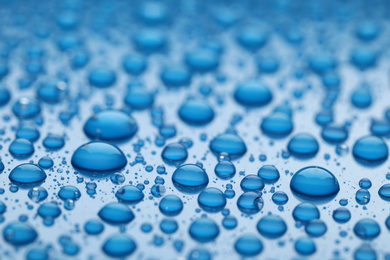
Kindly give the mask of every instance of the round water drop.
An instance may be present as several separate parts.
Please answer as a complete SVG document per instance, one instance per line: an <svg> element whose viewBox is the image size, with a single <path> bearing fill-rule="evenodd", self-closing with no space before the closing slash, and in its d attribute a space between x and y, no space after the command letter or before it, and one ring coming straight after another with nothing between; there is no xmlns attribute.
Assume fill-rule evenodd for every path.
<svg viewBox="0 0 390 260"><path fill-rule="evenodd" d="M45 172L38 166L33 164L27 163L16 166L10 173L9 176L10 181L13 183L20 185L38 185L45 180L47 176Z"/></svg>
<svg viewBox="0 0 390 260"><path fill-rule="evenodd" d="M130 208L123 204L114 202L106 205L98 211L98 216L104 221L109 224L116 225L128 224L129 223L133 220L135 216L134 215Z"/></svg>
<svg viewBox="0 0 390 260"><path fill-rule="evenodd" d="M175 233L178 229L178 223L173 219L163 219L160 223L160 228L163 233L167 234L171 234Z"/></svg>
<svg viewBox="0 0 390 260"><path fill-rule="evenodd" d="M260 220L257 224L257 229L260 234L269 239L275 239L279 238L285 234L287 230L287 226L284 220L280 217L276 215L269 215L260 219Z"/></svg>
<svg viewBox="0 0 390 260"><path fill-rule="evenodd" d="M88 80L90 84L91 85L98 88L106 88L110 87L116 83L117 77L115 71L110 68L106 67L98 67L91 70L88 75Z"/></svg>
<svg viewBox="0 0 390 260"><path fill-rule="evenodd" d="M316 246L312 239L308 238L301 238L297 239L294 245L294 247L297 253L301 255L308 256L313 254L316 250Z"/></svg>
<svg viewBox="0 0 390 260"><path fill-rule="evenodd" d="M87 51L82 49L79 49L72 52L70 58L70 63L71 67L75 70L84 68L89 62L90 60L90 55Z"/></svg>
<svg viewBox="0 0 390 260"><path fill-rule="evenodd" d="M41 108L40 104L37 100L25 97L22 97L15 102L12 108L12 110L16 117L20 119L30 119L35 117L39 115L41 111Z"/></svg>
<svg viewBox="0 0 390 260"><path fill-rule="evenodd" d="M11 95L8 89L1 85L0 86L0 107L6 105L9 101L11 99Z"/></svg>
<svg viewBox="0 0 390 260"><path fill-rule="evenodd" d="M213 109L208 102L202 99L190 99L186 101L179 107L178 114L181 120L190 125L197 126L202 126L207 124L211 122L214 118L215 114Z"/></svg>
<svg viewBox="0 0 390 260"><path fill-rule="evenodd" d="M77 169L91 173L104 173L119 170L126 166L127 160L125 156L121 150L115 146L102 142L91 142L81 146L73 153L71 161L72 165Z"/></svg>
<svg viewBox="0 0 390 260"><path fill-rule="evenodd" d="M323 74L326 72L333 70L337 67L337 62L334 56L331 55L326 53L318 53L310 58L309 62L309 66L313 72L314 72L318 74Z"/></svg>
<svg viewBox="0 0 390 260"><path fill-rule="evenodd" d="M258 194L254 192L245 192L238 198L237 202L237 206L239 210L245 214L252 215L250 214L255 214L257 213L263 208L264 202L261 196Z"/></svg>
<svg viewBox="0 0 390 260"><path fill-rule="evenodd" d="M265 30L258 26L247 25L240 29L236 37L236 39L239 45L245 49L249 51L254 52L258 50L264 46L267 42L268 40L268 34Z"/></svg>
<svg viewBox="0 0 390 260"><path fill-rule="evenodd" d="M205 189L199 194L198 199L198 203L201 208L207 212L213 213L217 212L221 210L225 207L227 201L225 196L223 192L217 188L211 187L212 188L207 188Z"/></svg>
<svg viewBox="0 0 390 260"><path fill-rule="evenodd" d="M42 217L45 222L44 223L49 226L53 224L53 222L52 221L60 216L61 212L61 210L56 203L52 202L47 202L40 205L37 212L40 217Z"/></svg>
<svg viewBox="0 0 390 260"><path fill-rule="evenodd" d="M247 149L245 144L243 140L238 136L234 134L226 133L225 134L221 134L215 137L210 143L209 147L213 154L219 157L222 153L226 153L230 158L231 159L237 159L244 155L246 153Z"/></svg>
<svg viewBox="0 0 390 260"><path fill-rule="evenodd" d="M44 169L48 169L52 167L54 164L53 160L49 157L47 156L45 156L41 158L38 163L39 166Z"/></svg>
<svg viewBox="0 0 390 260"><path fill-rule="evenodd" d="M193 249L189 254L187 260L211 260L212 258L211 254L205 249Z"/></svg>
<svg viewBox="0 0 390 260"><path fill-rule="evenodd" d="M323 139L327 142L331 144L338 144L342 143L347 140L348 136L348 132L346 128L341 126L325 126L322 131L321 135Z"/></svg>
<svg viewBox="0 0 390 260"><path fill-rule="evenodd" d="M290 153L295 156L299 158L307 158L314 157L317 153L319 149L319 145L316 139L311 134L305 133L301 133L296 135L289 141L287 148Z"/></svg>
<svg viewBox="0 0 390 260"><path fill-rule="evenodd" d="M104 110L94 115L87 120L83 128L84 131L87 136L92 139L97 139L105 141L119 141L131 139L138 131L138 126L136 121L125 113L117 110Z"/></svg>
<svg viewBox="0 0 390 260"><path fill-rule="evenodd" d="M353 229L356 236L363 240L370 240L374 239L379 236L380 232L381 232L380 227L377 222L372 219L367 218L359 221L355 224L354 229Z"/></svg>
<svg viewBox="0 0 390 260"><path fill-rule="evenodd" d="M274 165L263 165L258 171L258 175L264 182L265 183L270 184L274 183L278 181L280 177L279 171L277 169Z"/></svg>
<svg viewBox="0 0 390 260"><path fill-rule="evenodd" d="M136 76L140 75L145 71L147 67L147 63L146 59L143 55L135 54L131 54L124 56L122 60L122 66L126 73L130 75Z"/></svg>
<svg viewBox="0 0 390 260"><path fill-rule="evenodd" d="M279 68L279 61L277 57L268 55L270 56L263 56L257 59L256 64L257 62L257 67L260 73L264 73L269 74L275 73Z"/></svg>
<svg viewBox="0 0 390 260"><path fill-rule="evenodd" d="M235 99L240 105L248 107L262 107L270 103L273 97L272 93L268 87L262 83L258 81L254 80L246 80L246 81L239 83L236 88L234 94Z"/></svg>
<svg viewBox="0 0 390 260"><path fill-rule="evenodd" d="M81 194L79 189L74 186L70 185L62 187L58 193L59 198L63 200L71 200L76 201L80 198Z"/></svg>
<svg viewBox="0 0 390 260"><path fill-rule="evenodd" d="M153 29L144 29L142 30L138 30L136 34L135 36L134 34L133 40L136 49L141 52L146 54L150 54L162 51L166 46L167 44L167 40L165 35L161 30Z"/></svg>
<svg viewBox="0 0 390 260"><path fill-rule="evenodd" d="M356 67L361 70L365 70L376 66L379 56L380 53L373 49L365 46L366 47L359 47L352 50L350 56L350 60L352 64Z"/></svg>
<svg viewBox="0 0 390 260"><path fill-rule="evenodd" d="M297 221L303 222L305 223L314 219L319 219L320 215L320 213L317 207L314 205L310 203L301 203L295 207L292 214L294 219Z"/></svg>
<svg viewBox="0 0 390 260"><path fill-rule="evenodd" d="M205 243L210 242L216 239L220 233L218 225L212 220L207 218L201 218L192 222L189 229L189 233L192 239L196 241L201 243Z"/></svg>
<svg viewBox="0 0 390 260"><path fill-rule="evenodd" d="M318 112L315 117L315 121L318 125L323 126L324 126L328 125L332 123L334 119L333 118L333 111L331 110L323 110L319 112Z"/></svg>
<svg viewBox="0 0 390 260"><path fill-rule="evenodd" d="M371 133L376 136L382 137L386 137L390 136L390 122L386 120L372 120L371 122L370 129Z"/></svg>
<svg viewBox="0 0 390 260"><path fill-rule="evenodd" d="M368 108L372 103L372 97L371 92L368 87L364 87L364 86L356 89L351 95L351 102L354 107L362 109Z"/></svg>
<svg viewBox="0 0 390 260"><path fill-rule="evenodd" d="M219 56L214 52L210 50L206 49L197 49L190 52L185 55L185 62L189 69L195 72L204 73L206 73L215 70L219 65Z"/></svg>
<svg viewBox="0 0 390 260"><path fill-rule="evenodd" d="M235 229L237 226L238 222L236 218L232 216L228 216L223 219L222 224L225 229L230 230Z"/></svg>
<svg viewBox="0 0 390 260"><path fill-rule="evenodd" d="M37 98L42 101L50 104L54 104L58 103L64 99L68 93L68 87L66 83L65 82L52 79L50 79L45 81L40 84L37 90Z"/></svg>
<svg viewBox="0 0 390 260"><path fill-rule="evenodd" d="M11 244L15 246L24 246L31 243L35 241L38 236L37 232L31 226L26 223L18 222L12 222L5 226L3 230L3 237L6 242Z"/></svg>
<svg viewBox="0 0 390 260"><path fill-rule="evenodd" d="M272 138L283 138L289 135L292 131L294 127L291 117L281 112L275 112L270 115L264 118L263 119L260 126L261 129L264 134Z"/></svg>
<svg viewBox="0 0 390 260"><path fill-rule="evenodd" d="M98 220L88 220L84 225L84 229L87 234L92 235L97 235L103 232L104 228L104 225Z"/></svg>
<svg viewBox="0 0 390 260"><path fill-rule="evenodd" d="M42 142L44 147L49 150L58 150L62 148L65 144L65 141L63 137L59 135L52 134L48 134Z"/></svg>
<svg viewBox="0 0 390 260"><path fill-rule="evenodd" d="M376 252L373 250L369 244L363 244L355 251L353 255L355 260L378 260ZM389 259L385 256L384 260L388 260Z"/></svg>
<svg viewBox="0 0 390 260"><path fill-rule="evenodd" d="M191 81L191 75L189 71L184 67L175 65L177 66L171 66L166 68L161 71L160 77L162 81L166 87L173 88L184 87L190 85Z"/></svg>
<svg viewBox="0 0 390 260"><path fill-rule="evenodd" d="M29 140L30 142L34 142L39 139L40 135L39 131L37 130L35 126L28 124L21 124L16 132L16 136L18 139L20 138Z"/></svg>
<svg viewBox="0 0 390 260"><path fill-rule="evenodd" d="M170 165L179 165L181 164L187 159L188 155L187 150L185 146L179 143L172 143L168 145L163 149L161 156L164 162Z"/></svg>
<svg viewBox="0 0 390 260"><path fill-rule="evenodd" d="M169 10L165 4L160 2L156 2L149 1L145 2L142 2L142 3L138 10L137 14L142 21L146 24L150 26L153 26L160 25L166 22L169 18Z"/></svg>
<svg viewBox="0 0 390 260"><path fill-rule="evenodd" d="M219 161L214 170L216 175L221 179L226 180L230 179L235 175L236 171L236 169L233 163L229 161Z"/></svg>
<svg viewBox="0 0 390 260"><path fill-rule="evenodd" d="M388 154L388 148L385 142L381 138L374 136L366 136L362 137L355 142L352 152L355 159L359 162L366 165L377 165L382 163L387 160Z"/></svg>
<svg viewBox="0 0 390 260"><path fill-rule="evenodd" d="M243 178L240 183L240 187L243 188L241 189L247 192L250 191L257 192L261 191L264 187L264 183L262 179L258 176L253 174L249 175L248 175Z"/></svg>
<svg viewBox="0 0 390 260"><path fill-rule="evenodd" d="M362 41L364 41L369 42L374 40L379 36L381 32L381 28L380 25L373 21L370 21L368 20L366 21L361 22L356 26L355 31L355 36Z"/></svg>
<svg viewBox="0 0 390 260"><path fill-rule="evenodd" d="M49 258L49 254L45 251L47 250L43 249L33 248L34 249L30 249L26 254L26 260L48 260Z"/></svg>
<svg viewBox="0 0 390 260"><path fill-rule="evenodd" d="M340 207L333 211L332 218L333 216L334 221L340 224L347 223L351 218L351 214L349 210L343 207Z"/></svg>
<svg viewBox="0 0 390 260"><path fill-rule="evenodd" d="M182 166L175 170L172 176L172 181L174 185L178 190L182 192L191 194L198 193L202 190L208 185L209 181L208 175L203 169L196 165L192 164L187 164Z"/></svg>
<svg viewBox="0 0 390 260"><path fill-rule="evenodd" d="M332 173L325 169L320 167L315 166L311 166L299 170L297 173L295 173L290 183L290 188L295 194L303 199L326 200L330 200L339 192L340 188L339 184L336 178Z"/></svg>
<svg viewBox="0 0 390 260"><path fill-rule="evenodd" d="M242 256L245 257L252 257L257 255L261 253L263 249L263 245L261 241L256 236L252 235L244 235L237 239L237 240L234 245L235 250Z"/></svg>
<svg viewBox="0 0 390 260"><path fill-rule="evenodd" d="M370 199L370 194L368 190L364 189L359 189L356 193L355 198L358 204L359 203L361 205L365 205L369 203Z"/></svg>
<svg viewBox="0 0 390 260"><path fill-rule="evenodd" d="M167 216L176 216L180 214L183 209L183 203L181 199L175 195L167 195L161 200L159 204L159 208L161 213Z"/></svg>
<svg viewBox="0 0 390 260"><path fill-rule="evenodd" d="M277 205L285 205L288 201L289 199L287 194L281 191L279 191L275 192L272 196L272 201Z"/></svg>
<svg viewBox="0 0 390 260"><path fill-rule="evenodd" d="M28 197L33 201L37 203L38 203L44 200L48 197L48 193L45 188L41 187L33 187L35 188L31 188L28 193Z"/></svg>
<svg viewBox="0 0 390 260"><path fill-rule="evenodd" d="M128 185L121 187L115 194L119 202L130 204L136 204L140 202L144 198L144 194L143 193L138 187L131 185Z"/></svg>
<svg viewBox="0 0 390 260"><path fill-rule="evenodd" d="M153 105L154 101L154 94L148 91L146 88L142 87L128 87L128 90L124 99L124 103L134 110L142 110L150 108Z"/></svg>
<svg viewBox="0 0 390 260"><path fill-rule="evenodd" d="M29 140L21 138L17 138L19 139L16 139L11 143L9 147L9 151L11 154L13 156L17 158L25 158L31 156L34 152L35 150L33 145Z"/></svg>
<svg viewBox="0 0 390 260"><path fill-rule="evenodd" d="M385 184L379 189L378 193L379 195L383 200L390 201L390 184Z"/></svg>
<svg viewBox="0 0 390 260"><path fill-rule="evenodd" d="M111 257L120 258L124 258L130 255L136 250L137 246L134 240L128 236L123 234L118 234L120 235L114 235L108 238L104 243L102 247L103 252L107 255Z"/></svg>
<svg viewBox="0 0 390 260"><path fill-rule="evenodd" d="M327 226L326 225L323 221L316 219L309 221L305 227L305 231L309 236L314 237L320 237L324 234L325 234L327 230Z"/></svg>

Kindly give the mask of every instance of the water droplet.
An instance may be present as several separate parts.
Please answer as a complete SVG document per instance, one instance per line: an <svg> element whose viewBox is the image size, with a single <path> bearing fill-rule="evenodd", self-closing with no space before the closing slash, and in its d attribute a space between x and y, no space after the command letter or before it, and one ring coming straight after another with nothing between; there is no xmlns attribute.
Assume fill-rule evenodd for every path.
<svg viewBox="0 0 390 260"><path fill-rule="evenodd" d="M192 222L189 229L189 233L192 239L196 241L201 243L205 243L210 242L214 240L218 237L220 231L218 226L213 220L206 218L201 218Z"/></svg>
<svg viewBox="0 0 390 260"><path fill-rule="evenodd" d="M87 136L92 139L97 139L105 141L116 141L129 140L137 133L138 129L138 125L134 119L123 112L116 110L104 110L94 115L87 120L83 128L84 131Z"/></svg>
<svg viewBox="0 0 390 260"><path fill-rule="evenodd" d="M110 172L122 169L127 164L127 160L125 156L121 150L115 146L102 142L91 142L81 146L73 153L71 161L72 165L77 169L93 174L97 173L101 174L103 173Z"/></svg>
<svg viewBox="0 0 390 260"><path fill-rule="evenodd" d="M294 127L291 117L281 112L275 112L270 115L264 118L263 119L261 123L260 127L264 134L272 138L283 138L289 135L292 131Z"/></svg>
<svg viewBox="0 0 390 260"><path fill-rule="evenodd" d="M248 80L238 84L234 93L234 98L240 105L248 107L262 107L266 105L271 102L272 98L273 98L272 93L268 87L262 83L258 81L254 80Z"/></svg>
<svg viewBox="0 0 390 260"><path fill-rule="evenodd" d="M119 202L130 204L136 204L140 202L144 198L144 194L143 193L138 187L131 185L127 185L122 187L115 193L115 195L118 199Z"/></svg>
<svg viewBox="0 0 390 260"><path fill-rule="evenodd" d="M236 169L233 163L229 161L220 161L216 166L214 172L215 170L215 173L220 179L225 180L231 179L235 174L236 173Z"/></svg>
<svg viewBox="0 0 390 260"><path fill-rule="evenodd" d="M187 164L182 166L175 170L172 176L172 181L174 185L179 191L192 194L197 193L204 189L208 185L209 181L208 175L203 169L196 165L192 164Z"/></svg>
<svg viewBox="0 0 390 260"><path fill-rule="evenodd" d="M274 165L263 165L258 171L258 175L264 182L265 183L270 184L274 183L278 181L280 177L279 171L277 169Z"/></svg>
<svg viewBox="0 0 390 260"><path fill-rule="evenodd" d="M11 154L13 156L17 158L25 158L29 157L33 154L35 150L33 145L29 140L21 138L17 138L19 139L16 139L11 143L9 147L9 151Z"/></svg>
<svg viewBox="0 0 390 260"><path fill-rule="evenodd" d="M130 255L136 250L137 246L133 239L126 235L122 234L118 235L114 235L108 238L104 243L102 247L103 252L109 256L111 257L122 258L126 257Z"/></svg>
<svg viewBox="0 0 390 260"><path fill-rule="evenodd" d="M339 184L336 178L332 173L325 169L320 167L315 166L311 166L299 170L297 173L295 173L290 183L290 188L295 194L303 199L326 200L330 200L338 193L340 189Z"/></svg>
<svg viewBox="0 0 390 260"><path fill-rule="evenodd" d="M311 134L305 133L301 133L296 135L289 141L289 142L287 147L289 152L293 155L299 158L307 158L314 157L317 153L319 149L319 145L317 141Z"/></svg>
<svg viewBox="0 0 390 260"><path fill-rule="evenodd" d="M380 138L375 136L366 136L357 140L354 145L352 152L355 159L359 162L366 165L377 165L383 163L387 159L388 155L388 148L384 141Z"/></svg>
<svg viewBox="0 0 390 260"><path fill-rule="evenodd" d="M213 120L215 114L214 111L207 101L200 99L190 99L186 101L179 107L178 114L181 120L190 125L201 126L205 125L209 123Z"/></svg>
<svg viewBox="0 0 390 260"><path fill-rule="evenodd" d="M170 165L179 165L181 164L187 159L188 155L187 150L185 146L179 143L172 143L168 145L163 149L161 156L164 162Z"/></svg>
<svg viewBox="0 0 390 260"><path fill-rule="evenodd" d="M198 203L201 208L207 212L213 213L217 212L221 210L225 207L227 201L225 196L222 191L216 188L212 187L211 188L207 188L205 189L199 194L198 199Z"/></svg>
<svg viewBox="0 0 390 260"><path fill-rule="evenodd" d="M377 222L371 219L367 218L365 219L359 220L355 225L353 230L356 236L363 240L371 240L376 238L380 233L381 232L380 227Z"/></svg>
<svg viewBox="0 0 390 260"><path fill-rule="evenodd" d="M46 179L46 173L38 166L33 164L27 163L26 164L22 164L14 168L9 175L9 180L10 178L11 182L19 185L38 185Z"/></svg>
<svg viewBox="0 0 390 260"><path fill-rule="evenodd" d="M5 226L3 230L3 237L5 241L15 246L23 246L31 243L35 241L35 240L38 236L37 232L31 226L26 223L16 222L12 222Z"/></svg>
<svg viewBox="0 0 390 260"><path fill-rule="evenodd" d="M180 198L175 195L167 195L160 201L159 206L161 213L167 216L176 216L180 214L183 209L183 203Z"/></svg>
<svg viewBox="0 0 390 260"><path fill-rule="evenodd" d="M261 196L260 195L254 192L245 192L238 198L237 202L237 206L239 210L245 214L252 215L250 214L255 214L257 213L263 208L264 202Z"/></svg>
<svg viewBox="0 0 390 260"><path fill-rule="evenodd" d="M222 153L226 153L230 158L231 159L237 159L244 155L246 153L247 149L245 144L243 140L238 136L233 134L227 133L223 134L221 134L215 137L210 143L210 150L219 158Z"/></svg>
<svg viewBox="0 0 390 260"><path fill-rule="evenodd" d="M262 243L256 236L252 235L244 235L240 237L239 237L235 243L234 246L235 249L241 256L246 257L252 257L257 255L261 253L263 249L263 245Z"/></svg>
<svg viewBox="0 0 390 260"><path fill-rule="evenodd" d="M257 224L257 229L259 233L265 237L270 239L274 239L279 238L285 234L287 230L287 226L284 220L280 217L276 215L267 215L269 216L265 216L262 218L260 220Z"/></svg>
<svg viewBox="0 0 390 260"><path fill-rule="evenodd" d="M119 203L117 203L113 202L106 205L98 211L98 216L104 221L109 224L116 225L127 224L131 222L134 218L135 217L132 211L126 205Z"/></svg>

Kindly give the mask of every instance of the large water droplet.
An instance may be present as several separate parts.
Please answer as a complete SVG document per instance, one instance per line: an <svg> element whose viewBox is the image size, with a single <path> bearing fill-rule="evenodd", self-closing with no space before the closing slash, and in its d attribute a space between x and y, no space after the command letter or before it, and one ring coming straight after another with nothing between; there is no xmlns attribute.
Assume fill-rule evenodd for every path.
<svg viewBox="0 0 390 260"><path fill-rule="evenodd" d="M26 164L22 164L14 168L9 175L9 179L14 183L20 185L38 185L46 179L46 173L38 166L33 164L27 163Z"/></svg>
<svg viewBox="0 0 390 260"><path fill-rule="evenodd" d="M303 199L328 200L334 197L338 193L340 189L339 184L336 178L332 173L325 169L320 167L314 166L310 166L299 170L293 177L291 180L290 185L291 190L297 195Z"/></svg>
<svg viewBox="0 0 390 260"><path fill-rule="evenodd" d="M119 141L131 139L138 131L138 125L134 119L123 112L116 110L104 110L94 115L87 120L85 124L83 129L85 133L89 138L93 139L97 139L105 141Z"/></svg>
<svg viewBox="0 0 390 260"><path fill-rule="evenodd" d="M227 133L223 134L221 134L215 137L210 143L210 149L215 155L219 157L222 153L227 153L225 154L229 155L230 159L237 159L245 154L247 150L246 146L243 140L238 136L233 134Z"/></svg>
<svg viewBox="0 0 390 260"><path fill-rule="evenodd" d="M208 175L203 169L196 165L192 164L187 164L182 166L175 170L172 176L172 181L174 185L179 191L192 194L197 193L204 189L208 185L209 181Z"/></svg>
<svg viewBox="0 0 390 260"><path fill-rule="evenodd" d="M98 173L100 174L114 171L118 170L122 168L127 164L127 160L125 156L121 150L115 146L102 142L91 142L81 146L73 153L71 161L72 165L77 169L85 172L94 174Z"/></svg>
<svg viewBox="0 0 390 260"><path fill-rule="evenodd" d="M362 137L355 142L352 152L355 159L359 162L366 165L374 166L383 163L387 159L388 155L388 148L385 142L381 138L374 136L366 136Z"/></svg>
<svg viewBox="0 0 390 260"><path fill-rule="evenodd" d="M130 208L123 204L113 202L115 203L110 203L106 205L98 212L98 216L104 221L107 223L114 225L128 224L129 223L133 220L135 216L134 215Z"/></svg>

